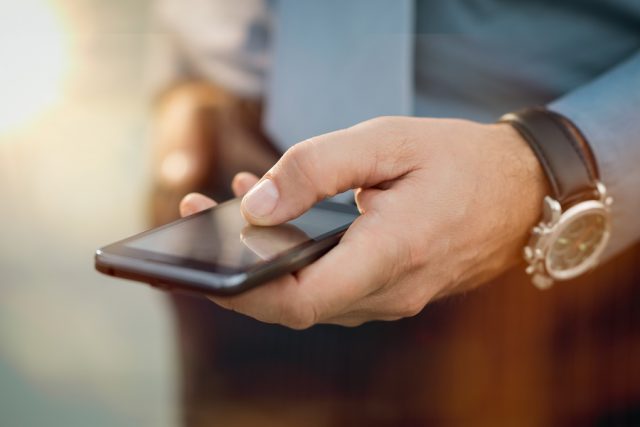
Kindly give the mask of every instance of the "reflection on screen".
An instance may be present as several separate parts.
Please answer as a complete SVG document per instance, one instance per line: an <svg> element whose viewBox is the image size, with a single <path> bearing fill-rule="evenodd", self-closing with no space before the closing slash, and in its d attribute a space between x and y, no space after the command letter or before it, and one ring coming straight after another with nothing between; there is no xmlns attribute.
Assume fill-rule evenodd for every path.
<svg viewBox="0 0 640 427"><path fill-rule="evenodd" d="M237 199L222 205L206 214L196 216L187 220L130 241L126 245L133 248L235 268L245 268L261 261L271 259L286 251L312 239L316 239L323 234L351 223L356 215L319 208L313 208L298 218L282 225L271 227L259 227L248 225L240 213L240 200Z"/></svg>

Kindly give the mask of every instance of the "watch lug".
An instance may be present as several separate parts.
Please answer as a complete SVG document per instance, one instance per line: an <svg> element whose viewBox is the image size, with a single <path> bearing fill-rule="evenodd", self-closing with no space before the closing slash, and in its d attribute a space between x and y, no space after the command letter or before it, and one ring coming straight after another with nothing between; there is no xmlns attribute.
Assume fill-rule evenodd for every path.
<svg viewBox="0 0 640 427"><path fill-rule="evenodd" d="M554 226L559 220L562 213L562 207L558 201L548 196L544 197L543 210L543 222L547 224L550 227Z"/></svg>
<svg viewBox="0 0 640 427"><path fill-rule="evenodd" d="M600 202L604 204L607 208L611 207L613 201L612 197L608 196L606 187L605 186L602 182L598 181L597 183L596 181L596 190L597 196Z"/></svg>
<svg viewBox="0 0 640 427"><path fill-rule="evenodd" d="M558 223L562 214L562 208L559 202L551 197L545 196L543 204L543 215L540 223L532 229L532 235L528 245L524 249L524 257L528 264L526 273L532 276L532 281L535 286L540 289L548 289L553 285L554 280L546 274L544 263L544 253L543 249L546 244L546 240L553 227Z"/></svg>

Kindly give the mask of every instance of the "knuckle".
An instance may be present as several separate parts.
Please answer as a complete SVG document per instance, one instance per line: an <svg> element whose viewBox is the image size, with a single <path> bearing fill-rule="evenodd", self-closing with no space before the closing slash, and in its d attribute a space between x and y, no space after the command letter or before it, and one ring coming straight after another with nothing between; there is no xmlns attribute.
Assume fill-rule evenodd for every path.
<svg viewBox="0 0 640 427"><path fill-rule="evenodd" d="M399 117L393 116L380 116L373 118L366 121L363 123L374 127L384 129L395 126L399 119Z"/></svg>
<svg viewBox="0 0 640 427"><path fill-rule="evenodd" d="M211 295L207 298L217 305L225 309L232 311L237 311L236 308L233 297L221 297Z"/></svg>
<svg viewBox="0 0 640 427"><path fill-rule="evenodd" d="M278 323L295 330L302 330L307 329L316 324L318 319L317 311L315 310L313 305L309 303L303 303L298 301L296 302L284 302L281 309L280 320Z"/></svg>
<svg viewBox="0 0 640 427"><path fill-rule="evenodd" d="M402 318L413 317L419 314L425 306L419 300L411 298L401 302L395 310L396 314Z"/></svg>
<svg viewBox="0 0 640 427"><path fill-rule="evenodd" d="M403 127L406 118L395 116L378 116L359 123L347 129L349 131L366 131L384 134L385 136Z"/></svg>
<svg viewBox="0 0 640 427"><path fill-rule="evenodd" d="M309 139L294 145L288 150L285 153L282 160L282 165L287 168L287 174L304 183L315 190L325 191L323 187L324 180L319 179L318 166L320 160L318 152L317 144L313 139Z"/></svg>
<svg viewBox="0 0 640 427"><path fill-rule="evenodd" d="M368 130L374 134L380 141L384 141L373 153L378 170L384 175L393 175L405 173L410 169L416 158L416 139L410 125L415 119L406 117L388 116L382 116L374 118L362 123L363 128Z"/></svg>
<svg viewBox="0 0 640 427"><path fill-rule="evenodd" d="M419 234L420 238L413 237L406 244L405 259L407 264L406 269L410 271L414 271L418 269L424 269L431 258L431 255L429 251L429 247L427 243L429 240L422 235L424 234Z"/></svg>

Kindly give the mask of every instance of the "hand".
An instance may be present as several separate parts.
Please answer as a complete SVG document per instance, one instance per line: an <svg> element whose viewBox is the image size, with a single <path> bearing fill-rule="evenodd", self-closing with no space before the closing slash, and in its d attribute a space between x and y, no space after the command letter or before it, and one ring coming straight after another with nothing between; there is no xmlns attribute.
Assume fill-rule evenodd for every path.
<svg viewBox="0 0 640 427"><path fill-rule="evenodd" d="M278 158L259 129L261 118L260 101L241 98L212 83L196 81L188 81L177 84L164 92L155 105L153 120L153 184L152 209L155 224L162 224L175 219L176 205L185 194L192 191L213 191L224 194L223 183L229 182L237 170L246 170L262 174L272 166Z"/></svg>
<svg viewBox="0 0 640 427"><path fill-rule="evenodd" d="M190 193L183 198L179 207L181 217L188 216L215 206L217 203L213 200L201 194L195 193ZM233 193L238 197L244 195L258 182L258 178L254 175L246 172L241 172L236 175L233 180L231 185Z"/></svg>
<svg viewBox="0 0 640 427"><path fill-rule="evenodd" d="M224 104L228 97L224 92L211 85L201 82L184 82L168 90L159 98L154 111L154 179L158 185L175 188L179 191L200 186L210 173L209 169L213 167L213 153L215 149L210 113Z"/></svg>
<svg viewBox="0 0 640 427"><path fill-rule="evenodd" d="M249 222L259 225L278 224L297 217L319 200L349 189L356 189L356 201L362 214L351 226L337 246L310 266L237 296L212 299L220 305L266 322L278 323L299 329L322 323L357 325L370 320L392 320L415 315L435 298L472 288L498 275L518 262L529 231L539 218L547 184L537 159L519 135L507 124L482 124L461 120L394 117L383 117L364 122L353 127L312 138L291 148L243 199L242 210ZM236 177L235 186L247 186L254 184L254 177ZM183 201L183 210L192 211L199 208L191 198Z"/></svg>

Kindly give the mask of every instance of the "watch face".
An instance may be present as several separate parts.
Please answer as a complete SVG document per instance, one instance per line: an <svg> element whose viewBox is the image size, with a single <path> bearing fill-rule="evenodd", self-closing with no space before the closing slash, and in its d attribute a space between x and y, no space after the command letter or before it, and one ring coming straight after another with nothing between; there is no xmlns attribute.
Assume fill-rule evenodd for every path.
<svg viewBox="0 0 640 427"><path fill-rule="evenodd" d="M603 209L589 209L576 212L573 216L568 210L566 218L558 226L550 245L546 260L546 268L550 275L558 279L568 279L579 275L595 265L609 238L608 220L608 213Z"/></svg>

